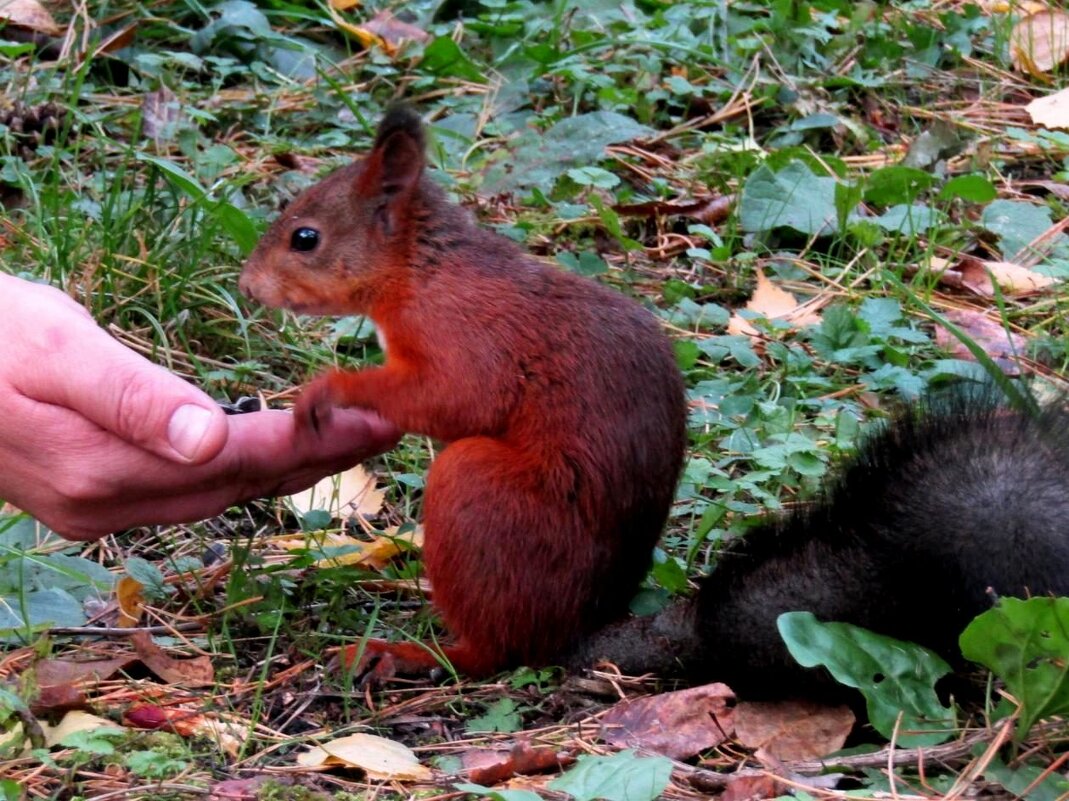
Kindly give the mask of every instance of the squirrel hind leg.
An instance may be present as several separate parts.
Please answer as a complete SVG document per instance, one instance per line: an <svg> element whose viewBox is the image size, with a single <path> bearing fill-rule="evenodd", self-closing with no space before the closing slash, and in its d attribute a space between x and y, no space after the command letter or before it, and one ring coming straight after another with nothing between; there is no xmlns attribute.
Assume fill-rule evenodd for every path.
<svg viewBox="0 0 1069 801"><path fill-rule="evenodd" d="M545 463L547 458L493 438L475 437L455 441L438 457L429 474L424 514L424 565L433 588L433 600L450 632L459 639L462 660L498 669L519 664L546 664L558 659L602 611L597 603L608 595L609 577L604 574L614 546L582 524L574 502L569 501L567 481Z"/></svg>

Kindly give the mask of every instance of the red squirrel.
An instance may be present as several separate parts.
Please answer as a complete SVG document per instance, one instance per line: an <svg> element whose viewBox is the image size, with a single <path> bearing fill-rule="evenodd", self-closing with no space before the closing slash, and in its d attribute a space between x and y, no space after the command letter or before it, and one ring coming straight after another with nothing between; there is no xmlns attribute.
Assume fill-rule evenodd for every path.
<svg viewBox="0 0 1069 801"><path fill-rule="evenodd" d="M386 112L369 155L333 173L295 199L273 223L245 265L239 281L242 293L264 304L317 315L368 315L376 325L385 353L385 366L326 373L305 386L295 408L296 425L314 429L334 407L353 406L373 410L399 427L447 443L428 471L423 508L424 568L432 584L433 602L455 642L439 650L455 669L474 677L512 665L554 663L594 630L622 616L646 572L674 495L686 445L686 409L683 383L670 342L651 313L617 291L537 261L506 238L476 226L464 210L449 202L425 171L423 125L416 111L401 105ZM371 640L366 647L380 674L421 672L440 663L433 647Z"/></svg>

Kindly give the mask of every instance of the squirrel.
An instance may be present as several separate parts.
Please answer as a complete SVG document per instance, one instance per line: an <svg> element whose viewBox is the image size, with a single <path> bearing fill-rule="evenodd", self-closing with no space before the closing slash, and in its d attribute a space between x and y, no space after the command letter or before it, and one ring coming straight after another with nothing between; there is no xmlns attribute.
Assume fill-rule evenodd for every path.
<svg viewBox="0 0 1069 801"><path fill-rule="evenodd" d="M242 270L240 290L262 303L312 314L366 314L376 323L385 353L385 366L323 374L304 389L294 410L298 425L314 430L335 405L373 409L402 429L447 443L430 468L424 501L424 564L440 616L457 642L443 647L368 640L362 668L380 677L433 670L444 656L458 671L477 677L519 664L584 666L605 657L627 672L685 673L693 679L724 681L745 698L828 690L830 678L794 664L775 627L779 613L800 610L921 643L954 661L957 637L969 620L989 606L988 587L1005 595L1069 593L1069 415L1055 407L1033 417L972 396L918 405L868 441L813 507L763 524L726 549L695 595L654 616L625 619L629 601L645 576L672 500L686 445L685 389L669 343L652 314L611 288L539 263L507 239L476 226L425 174L424 137L420 116L404 105L387 111L369 154L305 190L270 227ZM351 664L360 648L354 645L341 658Z"/></svg>
<svg viewBox="0 0 1069 801"><path fill-rule="evenodd" d="M686 406L683 381L670 342L653 314L618 291L537 261L506 238L479 227L426 175L422 119L403 104L387 110L368 156L336 171L297 197L268 229L243 268L238 284L245 295L269 306L322 315L364 314L375 323L385 355L385 366L326 373L305 386L294 409L298 426L315 429L335 405L372 409L404 431L426 435L447 444L429 469L423 505L424 569L431 583L433 603L456 643L439 649L415 643L365 642L363 672L384 678L394 673L420 673L440 665L440 652L458 672L480 677L517 664L551 664L591 632L624 615L648 568L674 496L686 445ZM352 663L359 646L343 651L342 662Z"/></svg>
<svg viewBox="0 0 1069 801"><path fill-rule="evenodd" d="M927 647L960 671L964 666L957 639L970 621L993 605L993 596L1069 595L1069 414L1057 404L1034 412L1012 410L997 402L994 388L985 386L933 396L911 407L865 441L812 505L764 522L727 546L694 596L653 615L615 623L586 639L570 658L576 666L604 658L628 673L682 674L692 681L723 681L742 698L757 700L802 696L849 703L855 696L823 670L805 668L794 662L777 630L777 616L788 611L810 611L820 620L844 622Z"/></svg>

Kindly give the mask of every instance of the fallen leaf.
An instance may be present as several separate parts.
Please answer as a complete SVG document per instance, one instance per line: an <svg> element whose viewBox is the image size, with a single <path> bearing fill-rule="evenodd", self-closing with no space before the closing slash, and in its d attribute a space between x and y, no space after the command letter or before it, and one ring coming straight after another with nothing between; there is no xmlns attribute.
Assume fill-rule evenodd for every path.
<svg viewBox="0 0 1069 801"><path fill-rule="evenodd" d="M49 747L55 746L68 736L77 732L92 731L101 728L123 728L112 721L80 710L74 710L65 714L58 724L54 726L42 725L46 733L46 742Z"/></svg>
<svg viewBox="0 0 1069 801"><path fill-rule="evenodd" d="M962 275L962 284L976 293L986 297L995 297L995 292L992 277L1005 294L1013 296L1033 293L1057 283L1057 280L1049 276L1042 275L1015 263L1002 261L986 261L970 257L963 257L956 270Z"/></svg>
<svg viewBox="0 0 1069 801"><path fill-rule="evenodd" d="M16 26L51 36L57 36L61 34L62 30L47 9L37 0L5 0L0 6L0 19Z"/></svg>
<svg viewBox="0 0 1069 801"><path fill-rule="evenodd" d="M1048 72L1064 63L1069 56L1069 14L1059 10L1047 10L1024 17L1014 27L1010 35L1010 49L1011 61L1016 69L1026 72L1042 80L1049 80Z"/></svg>
<svg viewBox="0 0 1069 801"><path fill-rule="evenodd" d="M821 322L820 314L802 305L788 292L772 283L759 269L756 273L756 289L744 308L770 319L779 319L789 322L792 327L798 329ZM747 320L736 313L730 318L727 329L728 334L755 336L760 332Z"/></svg>
<svg viewBox="0 0 1069 801"><path fill-rule="evenodd" d="M123 576L116 583L115 593L119 609L119 613L116 623L118 627L132 628L137 625L143 613L144 595L144 588L142 584L131 576Z"/></svg>
<svg viewBox="0 0 1069 801"><path fill-rule="evenodd" d="M389 739L369 734L358 733L336 739L310 749L297 756L297 763L303 767L336 766L354 767L364 770L369 779L380 780L405 780L422 781L431 779L432 772L421 764L413 752L405 746Z"/></svg>
<svg viewBox="0 0 1069 801"><path fill-rule="evenodd" d="M970 310L949 310L943 313L947 319L958 327L987 353L996 363L1006 375L1015 376L1021 373L1019 357L1027 352L1027 343L1024 337L1006 330L1000 322L989 319L984 313ZM941 326L937 326L935 330L936 343L949 352L953 357L971 361L976 361L972 354L963 343Z"/></svg>
<svg viewBox="0 0 1069 801"><path fill-rule="evenodd" d="M84 708L87 704L87 699L84 692L74 684L57 684L46 686L40 686L36 695L30 705L31 712L36 716L42 716L61 711Z"/></svg>
<svg viewBox="0 0 1069 801"><path fill-rule="evenodd" d="M183 120L184 116L180 102L174 92L162 85L159 89L145 94L142 98L141 106L142 116L142 131L145 136L155 140L169 140L174 137L177 125Z"/></svg>
<svg viewBox="0 0 1069 801"><path fill-rule="evenodd" d="M83 661L56 659L39 661L34 668L37 683L42 686L59 686L89 680L96 682L106 680L138 660L133 654L110 659Z"/></svg>
<svg viewBox="0 0 1069 801"><path fill-rule="evenodd" d="M735 203L737 197L733 194L726 195L706 195L695 198L677 198L666 200L655 200L632 204L617 204L612 207L619 214L634 216L686 216L710 225L714 225L726 219Z"/></svg>
<svg viewBox="0 0 1069 801"><path fill-rule="evenodd" d="M361 27L365 30L379 37L386 42L392 45L399 45L405 41L429 42L433 37L415 25L406 22L398 18L389 9L382 9L371 19L364 23Z"/></svg>
<svg viewBox="0 0 1069 801"><path fill-rule="evenodd" d="M760 760L780 762L817 759L842 748L855 723L854 713L846 706L826 706L807 701L789 701L785 702L740 702L735 711L735 737L742 745L755 750Z"/></svg>
<svg viewBox="0 0 1069 801"><path fill-rule="evenodd" d="M1049 129L1058 128L1069 128L1069 89L1064 89L1052 94L1032 100L1025 108L1034 124L1041 125Z"/></svg>
<svg viewBox="0 0 1069 801"><path fill-rule="evenodd" d="M371 517L377 515L382 508L385 498L385 491L376 488L376 477L360 464L348 470L323 479L307 490L290 496L286 499L298 513L303 515L315 509L324 509L332 514L334 518L344 519L352 516Z"/></svg>
<svg viewBox="0 0 1069 801"><path fill-rule="evenodd" d="M209 787L209 801L255 801L268 796L291 797L290 793L280 793L276 790L269 793L265 791L264 785L268 783L278 787L289 787L294 785L294 778L276 773L265 773L250 778L238 779L229 779L218 782ZM295 797L304 797L306 791L291 794ZM307 794L310 797L318 797L313 794Z"/></svg>
<svg viewBox="0 0 1069 801"><path fill-rule="evenodd" d="M677 759L685 759L716 746L725 740L733 727L734 693L724 684L714 683L684 690L622 701L610 708L601 718L601 739L618 748L639 748Z"/></svg>
<svg viewBox="0 0 1069 801"><path fill-rule="evenodd" d="M143 664L162 680L170 684L179 684L190 687L209 686L214 683L214 670L210 658L205 655L178 659L170 656L152 641L151 636L145 631L138 631L131 636L130 640Z"/></svg>
<svg viewBox="0 0 1069 801"><path fill-rule="evenodd" d="M287 169L294 170L309 175L313 175L317 173L322 165L322 160L315 158L291 152L278 153L273 156L274 160L281 166Z"/></svg>
<svg viewBox="0 0 1069 801"><path fill-rule="evenodd" d="M788 788L774 776L766 775L747 775L731 777L718 801L756 801L773 798L784 794Z"/></svg>
<svg viewBox="0 0 1069 801"><path fill-rule="evenodd" d="M498 750L482 748L469 750L461 754L461 764L470 781L487 786L491 786L507 780L518 774L535 774L549 771L558 772L574 762L574 757L553 747L533 747L529 741L521 741L508 750Z"/></svg>

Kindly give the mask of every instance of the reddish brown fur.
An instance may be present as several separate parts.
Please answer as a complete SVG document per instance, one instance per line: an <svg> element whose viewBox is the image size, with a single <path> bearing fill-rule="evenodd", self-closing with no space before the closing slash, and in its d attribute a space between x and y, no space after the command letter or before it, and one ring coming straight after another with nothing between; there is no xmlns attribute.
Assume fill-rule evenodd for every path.
<svg viewBox="0 0 1069 801"><path fill-rule="evenodd" d="M268 231L242 272L241 290L264 303L317 314L368 314L375 322L386 346L386 366L320 376L307 387L297 406L298 424L312 424L334 405L372 408L402 428L449 443L430 469L425 495L425 566L441 616L459 642L443 651L458 670L476 675L514 664L544 664L557 658L583 634L623 614L645 571L671 502L686 442L683 387L669 343L648 311L613 290L537 262L504 238L479 228L424 175L422 128L414 112L397 108L385 117L372 153L304 192ZM401 671L433 665L433 656L417 646L374 643L372 651L388 654ZM303 226L321 233L319 248L307 254L290 248L292 232Z"/></svg>

